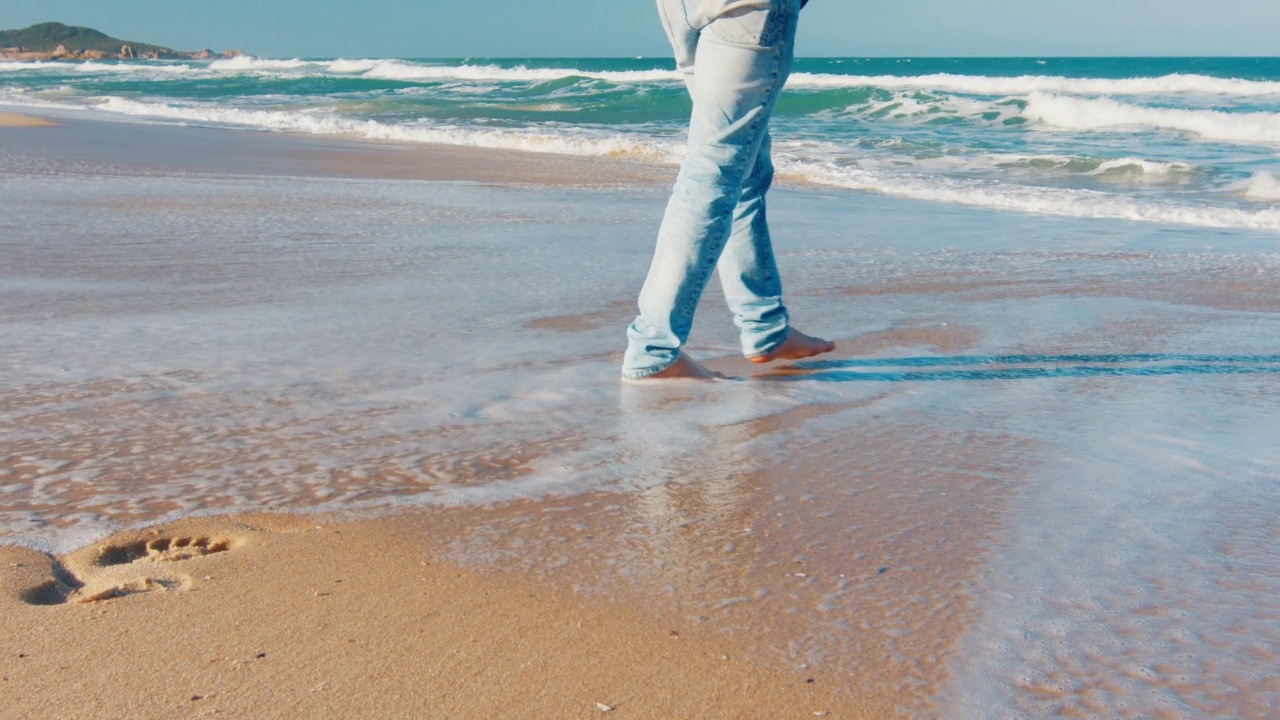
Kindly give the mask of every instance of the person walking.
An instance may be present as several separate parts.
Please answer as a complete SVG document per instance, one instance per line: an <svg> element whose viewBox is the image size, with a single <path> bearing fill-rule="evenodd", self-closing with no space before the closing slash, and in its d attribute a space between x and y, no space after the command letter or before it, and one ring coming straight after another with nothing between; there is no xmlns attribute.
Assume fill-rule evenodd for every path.
<svg viewBox="0 0 1280 720"><path fill-rule="evenodd" d="M692 328L693 315L711 272L717 266L726 299L741 332L742 350L748 360L761 363L809 357L834 350L834 344L791 328L766 219L765 198L775 174L770 154L769 120L792 66L797 23L804 0L657 0L659 13L693 104L686 153L660 228L654 258L638 300L639 315L630 326L622 373L627 380L720 377L681 352Z"/></svg>

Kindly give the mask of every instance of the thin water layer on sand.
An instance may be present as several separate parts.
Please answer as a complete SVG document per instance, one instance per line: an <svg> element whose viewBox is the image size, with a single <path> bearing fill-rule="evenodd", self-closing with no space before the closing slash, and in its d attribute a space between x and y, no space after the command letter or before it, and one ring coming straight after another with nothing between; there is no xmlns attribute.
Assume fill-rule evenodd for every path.
<svg viewBox="0 0 1280 720"><path fill-rule="evenodd" d="M45 163L17 136L0 135L0 150L29 160L0 167L0 389L0 538L62 553L118 529L200 514L271 510L373 514L408 508L430 509L415 521L449 559L647 607L665 623L730 636L754 653L900 714L963 717L1272 715L1280 704L1272 673L1280 643L1274 598L1280 555L1270 520L1280 508L1280 460L1271 441L1280 377L1274 236L1114 222L1032 218L876 196L781 189L770 212L798 326L839 341L832 356L763 371L735 357L735 333L714 285L705 298L689 352L739 380L705 385L623 385L617 380L620 351L664 199L662 189L641 185L586 189L340 178L301 159L281 175L259 164L241 174L206 171L197 155L186 173L145 155L113 158L43 146ZM148 130L103 126L104 141Z"/></svg>

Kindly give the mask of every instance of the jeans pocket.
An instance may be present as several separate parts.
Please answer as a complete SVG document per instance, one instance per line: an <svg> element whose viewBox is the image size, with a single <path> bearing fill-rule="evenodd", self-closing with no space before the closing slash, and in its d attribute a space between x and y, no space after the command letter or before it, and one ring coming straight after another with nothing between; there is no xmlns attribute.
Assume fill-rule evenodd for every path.
<svg viewBox="0 0 1280 720"><path fill-rule="evenodd" d="M721 43L758 48L775 48L788 37L788 31L795 22L799 5L798 0L770 0L766 2L726 2L730 9L710 22L702 31Z"/></svg>

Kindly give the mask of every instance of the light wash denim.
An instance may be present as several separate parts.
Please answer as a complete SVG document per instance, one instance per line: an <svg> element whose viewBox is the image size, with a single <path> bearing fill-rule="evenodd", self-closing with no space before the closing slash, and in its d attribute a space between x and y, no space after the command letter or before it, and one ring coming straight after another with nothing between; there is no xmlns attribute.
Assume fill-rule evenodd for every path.
<svg viewBox="0 0 1280 720"><path fill-rule="evenodd" d="M741 333L743 353L749 357L767 354L785 340L789 325L766 218L765 197L774 176L768 126L776 100L791 70L801 0L658 0L659 12L693 103L687 150L660 229L654 258L638 301L640 313L629 329L622 376L635 379L657 374L675 362L691 330L694 313L713 268L717 267L726 298Z"/></svg>

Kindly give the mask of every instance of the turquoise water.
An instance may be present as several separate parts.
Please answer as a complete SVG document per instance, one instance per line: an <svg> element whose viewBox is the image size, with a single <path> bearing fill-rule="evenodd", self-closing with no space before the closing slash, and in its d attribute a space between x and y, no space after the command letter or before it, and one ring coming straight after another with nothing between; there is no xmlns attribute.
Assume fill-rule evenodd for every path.
<svg viewBox="0 0 1280 720"><path fill-rule="evenodd" d="M782 172L813 184L1021 213L1104 218L1217 228L1280 230L1280 58L1208 59L842 59L800 59L775 119L776 152ZM678 163L689 103L669 59L274 60L247 57L209 62L0 63L0 103L80 109L102 116L160 121L587 155L632 156Z"/></svg>

